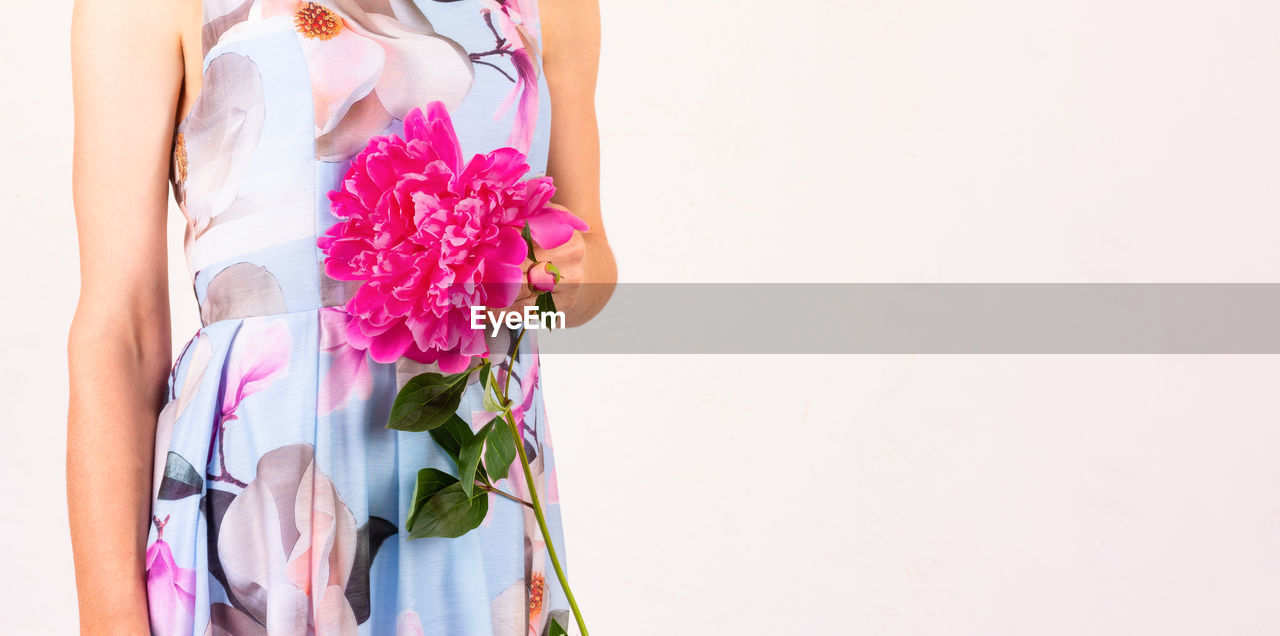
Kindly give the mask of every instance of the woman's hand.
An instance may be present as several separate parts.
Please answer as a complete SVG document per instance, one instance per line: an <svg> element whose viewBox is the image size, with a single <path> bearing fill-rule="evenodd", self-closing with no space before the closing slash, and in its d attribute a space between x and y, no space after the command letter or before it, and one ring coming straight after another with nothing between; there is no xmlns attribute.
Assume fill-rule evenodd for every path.
<svg viewBox="0 0 1280 636"><path fill-rule="evenodd" d="M554 271L558 273L558 282L554 283L552 294L557 310L568 313L576 303L584 279L585 269L586 243L582 232L574 231L570 239L562 245L547 250L534 245L534 259L526 258L520 267L525 277L515 301L505 309L523 312L524 307L535 304L537 296L552 283ZM565 206L549 202L549 206L565 211L569 211ZM548 270L547 264L554 266L554 270Z"/></svg>

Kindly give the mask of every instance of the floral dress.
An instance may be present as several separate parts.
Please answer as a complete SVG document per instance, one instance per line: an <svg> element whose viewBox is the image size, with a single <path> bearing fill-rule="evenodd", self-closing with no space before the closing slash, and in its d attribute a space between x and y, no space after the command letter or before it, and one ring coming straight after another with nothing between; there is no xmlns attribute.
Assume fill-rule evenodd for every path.
<svg viewBox="0 0 1280 636"><path fill-rule="evenodd" d="M438 99L446 105L467 156L509 146L527 154L531 176L545 172L551 112L540 56L540 28L535 0L205 0L203 4L203 79L194 108L177 127L170 180L187 223L184 246L203 325L180 351L169 377L167 402L159 415L146 569L152 632L158 634L546 635L552 619L572 629L573 621L533 513L519 502L490 493L487 516L478 528L458 538L408 538L404 522L420 468L455 469L450 457L429 435L386 428L394 397L408 379L433 367L407 359L381 363L346 341L348 315L343 308L357 284L327 277L316 240L337 222L326 194L338 188L352 158L376 135L402 134L406 112ZM510 395L556 552L566 567L551 439L542 401L536 334L528 333L511 367ZM490 419L474 376L457 412L476 431ZM517 461L494 484L520 499L529 499L523 469ZM502 331L490 345L496 356L509 349L510 334Z"/></svg>

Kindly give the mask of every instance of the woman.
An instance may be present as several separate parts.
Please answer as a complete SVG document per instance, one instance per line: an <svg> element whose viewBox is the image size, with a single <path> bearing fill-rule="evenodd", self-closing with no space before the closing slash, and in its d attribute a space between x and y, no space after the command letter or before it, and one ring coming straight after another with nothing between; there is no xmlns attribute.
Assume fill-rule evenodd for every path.
<svg viewBox="0 0 1280 636"><path fill-rule="evenodd" d="M589 320L608 300L617 273L601 220L594 96L599 46L598 3L575 0L140 0L77 0L71 25L75 110L74 193L83 283L68 342L71 389L68 440L68 495L82 631L88 634L543 634L551 623L574 624L538 526L519 496L528 490L518 461L491 494L483 524L458 538L407 536L405 515L421 468L450 469L450 457L426 434L386 429L391 402L410 377L436 368L411 355L380 363L352 333L347 306L360 282L332 277L322 237L341 222L329 202L361 150L377 135L402 135L413 110L439 101L451 119L464 157L510 146L527 156L528 174L554 177L554 208L572 212L589 226L553 249L535 249L525 271L546 273L550 261L563 277L552 298L571 326ZM533 332L524 337L511 375L528 456L556 551L564 564L550 435L544 416ZM186 254L203 326L172 359L166 275L165 215L170 184L187 221ZM456 412L476 431L486 422L480 384L473 375ZM514 309L533 301L523 293Z"/></svg>

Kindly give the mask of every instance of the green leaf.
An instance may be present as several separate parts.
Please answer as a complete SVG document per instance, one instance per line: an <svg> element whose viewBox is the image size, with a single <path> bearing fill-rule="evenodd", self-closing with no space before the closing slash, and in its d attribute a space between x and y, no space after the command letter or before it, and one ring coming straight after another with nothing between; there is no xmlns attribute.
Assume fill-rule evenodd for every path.
<svg viewBox="0 0 1280 636"><path fill-rule="evenodd" d="M484 457L484 465L488 473L495 481L504 478L508 475L511 464L517 455L515 443L510 427L504 418L498 417L488 423L494 427L488 436Z"/></svg>
<svg viewBox="0 0 1280 636"><path fill-rule="evenodd" d="M456 465L459 461L461 451L475 436L468 422L460 416L454 414L446 423L428 432L436 442L451 458ZM490 480L484 466L479 466L477 477L489 485Z"/></svg>
<svg viewBox="0 0 1280 636"><path fill-rule="evenodd" d="M406 530L412 532L415 526L421 519L427 502L435 495L444 489L457 483L457 478L437 469L431 468L424 468L419 471L406 521Z"/></svg>
<svg viewBox="0 0 1280 636"><path fill-rule="evenodd" d="M540 314L555 313L556 307L551 292L544 292L539 294L536 300L536 304ZM548 320L544 322L549 330L554 327L555 320Z"/></svg>
<svg viewBox="0 0 1280 636"><path fill-rule="evenodd" d="M568 636L567 632L564 626L562 626L556 618L551 618L549 627L546 636Z"/></svg>
<svg viewBox="0 0 1280 636"><path fill-rule="evenodd" d="M467 444L463 446L459 454L458 465L458 478L464 493L469 497L473 494L477 468L479 467L482 453L485 446L486 439L492 430L492 420L480 429Z"/></svg>
<svg viewBox="0 0 1280 636"><path fill-rule="evenodd" d="M410 517L408 525L411 538L434 537L458 537L479 526L487 514L489 494L482 491L469 496L463 492L461 483L455 482L443 488L428 498L416 510L416 515Z"/></svg>
<svg viewBox="0 0 1280 636"><path fill-rule="evenodd" d="M436 442L451 458L459 466L462 451L476 436L466 420L456 414L444 424L428 432ZM488 484L489 477L483 465L478 467L476 477ZM461 474L461 467L458 472Z"/></svg>
<svg viewBox="0 0 1280 636"><path fill-rule="evenodd" d="M521 232L522 236L525 240L528 250L528 258L533 261L537 260L534 255L534 244L531 233L527 221Z"/></svg>
<svg viewBox="0 0 1280 636"><path fill-rule="evenodd" d="M490 362L486 360L482 362L479 371L479 383L482 387L487 386L487 382L491 366Z"/></svg>
<svg viewBox="0 0 1280 636"><path fill-rule="evenodd" d="M490 373L487 379L488 381L484 388L482 407L487 411L492 412L500 412L504 411L505 407L499 394L497 388L496 374Z"/></svg>
<svg viewBox="0 0 1280 636"><path fill-rule="evenodd" d="M410 379L398 393L393 403L387 427L391 429L414 432L428 431L443 425L455 414L467 385L466 380L470 372L447 375L429 372L417 375Z"/></svg>
<svg viewBox="0 0 1280 636"><path fill-rule="evenodd" d="M474 435L467 421L456 413L442 425L429 431L435 441L457 463L462 448Z"/></svg>

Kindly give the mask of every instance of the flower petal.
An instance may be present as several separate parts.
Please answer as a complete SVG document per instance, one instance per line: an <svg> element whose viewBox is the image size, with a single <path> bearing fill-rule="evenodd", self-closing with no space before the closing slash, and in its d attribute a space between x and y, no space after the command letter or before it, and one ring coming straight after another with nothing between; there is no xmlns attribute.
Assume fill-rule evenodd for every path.
<svg viewBox="0 0 1280 636"><path fill-rule="evenodd" d="M558 208L547 207L540 213L530 217L527 220L531 237L536 244L545 249L553 248L563 244L571 238L574 230L583 231L589 230L587 224L574 215Z"/></svg>
<svg viewBox="0 0 1280 636"><path fill-rule="evenodd" d="M402 323L397 323L385 332L371 339L368 350L371 357L376 361L382 363L393 363L404 354L413 341L412 335L408 328Z"/></svg>

